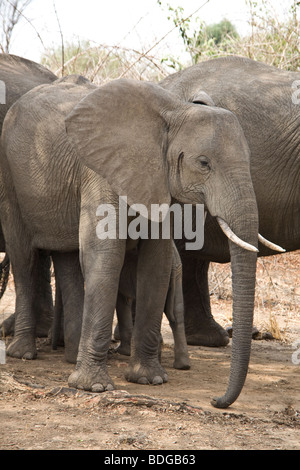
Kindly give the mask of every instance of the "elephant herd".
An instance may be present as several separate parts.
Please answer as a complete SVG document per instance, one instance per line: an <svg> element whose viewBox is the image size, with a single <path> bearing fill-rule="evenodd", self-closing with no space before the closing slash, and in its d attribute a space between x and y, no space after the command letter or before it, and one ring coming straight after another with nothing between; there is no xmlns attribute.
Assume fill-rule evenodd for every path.
<svg viewBox="0 0 300 470"><path fill-rule="evenodd" d="M82 76L57 77L40 65L16 56L0 54L0 79L6 87L6 104L0 104L1 147L0 152L0 214L2 231L1 250L8 255L13 271L16 295L13 338L6 352L12 357L34 359L37 355L35 341L41 319L52 320L52 298L48 274L50 256L55 269L56 293L52 335L57 339L62 317L65 359L76 364L68 384L75 388L99 392L115 388L106 365L112 330L113 316L117 310L121 353L130 355L126 376L127 380L143 384L161 384L169 379L159 360L160 331L163 312L167 314L174 336L175 351L174 368L189 368L187 345L224 346L229 340L227 333L214 319L211 313L207 274L210 262L231 263L232 276L233 320L232 354L229 382L225 394L211 401L215 407L226 408L237 399L246 380L251 344L257 257L300 249L300 106L293 98L293 84L300 74L280 70L246 58L233 57L210 60L173 74L158 83L119 79L98 87ZM185 233L176 238L162 236L163 219L155 220L159 236L130 235L129 226L152 227L151 210L152 206L169 207L173 204L193 207L193 223L195 228L197 205L203 205L206 213L203 248L196 250L187 249ZM114 213L114 217L107 218L108 231L98 236L99 216L103 208ZM118 236L109 236L112 220L118 229ZM125 196L125 224L121 216ZM172 231L172 217L168 223Z"/></svg>

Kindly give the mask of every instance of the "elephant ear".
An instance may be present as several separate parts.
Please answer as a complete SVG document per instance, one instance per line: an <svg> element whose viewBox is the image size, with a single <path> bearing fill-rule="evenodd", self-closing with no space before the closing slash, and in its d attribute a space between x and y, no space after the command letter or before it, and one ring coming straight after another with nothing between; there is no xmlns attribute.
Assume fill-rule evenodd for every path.
<svg viewBox="0 0 300 470"><path fill-rule="evenodd" d="M107 180L114 192L121 196L126 196L128 205L139 204L145 204L150 215L150 204L170 203L166 155L167 136L169 120L173 111L178 105L177 98L171 93L154 84L125 79L118 79L100 87L83 98L66 118L66 129L80 159L88 167L101 175Z"/></svg>
<svg viewBox="0 0 300 470"><path fill-rule="evenodd" d="M212 98L205 92L201 90L196 92L191 100L190 100L192 103L205 105L210 106L216 106Z"/></svg>

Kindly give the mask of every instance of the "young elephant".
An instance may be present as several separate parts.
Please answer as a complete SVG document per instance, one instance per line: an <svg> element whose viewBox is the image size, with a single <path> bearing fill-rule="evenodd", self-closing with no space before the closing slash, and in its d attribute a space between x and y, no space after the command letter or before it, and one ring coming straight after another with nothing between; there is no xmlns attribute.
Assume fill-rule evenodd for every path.
<svg viewBox="0 0 300 470"><path fill-rule="evenodd" d="M150 220L151 205L170 204L172 197L183 203L202 204L221 223L226 222L236 234L238 243L243 239L247 242L238 246L231 241L230 246L233 276L234 328L241 332L234 341L230 380L226 395L214 402L218 406L228 406L239 396L247 373L251 341L258 234L258 213L250 175L248 146L237 119L232 113L216 107L189 103L154 84L121 79L97 88L83 80L71 83L60 81L34 89L22 97L8 112L3 126L2 145L7 159L2 166L9 209L4 211L3 228L14 273L17 299L15 337L8 350L8 354L19 357L36 355L31 304L35 283L35 261L38 248L51 251L55 264L64 269L63 256L79 249L85 288L82 329L76 367L69 379L70 386L95 391L112 390L113 383L107 372L106 358L111 338L112 320L117 297L120 275L126 251L138 247L136 299L136 314L132 338L131 358L126 377L129 381L157 384L167 380L167 375L158 358L159 332L171 273L173 246L171 238L97 237L98 209L99 204L115 209L116 234L125 227L119 226L120 196L127 196L128 206L141 202ZM126 225L136 218L131 212ZM63 311L68 320L68 310Z"/></svg>

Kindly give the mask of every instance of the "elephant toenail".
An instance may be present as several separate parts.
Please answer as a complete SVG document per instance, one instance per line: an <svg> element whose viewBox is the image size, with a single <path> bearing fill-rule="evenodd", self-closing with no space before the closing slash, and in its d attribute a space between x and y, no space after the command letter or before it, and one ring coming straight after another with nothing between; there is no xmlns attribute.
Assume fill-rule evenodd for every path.
<svg viewBox="0 0 300 470"><path fill-rule="evenodd" d="M108 384L105 389L107 391L113 391L114 389L114 388L112 384Z"/></svg>
<svg viewBox="0 0 300 470"><path fill-rule="evenodd" d="M137 382L139 384L141 384L145 385L149 384L149 382L146 377L140 377Z"/></svg>
<svg viewBox="0 0 300 470"><path fill-rule="evenodd" d="M101 383L97 383L93 385L92 384L91 391L94 392L102 392L104 391L104 387Z"/></svg>
<svg viewBox="0 0 300 470"><path fill-rule="evenodd" d="M155 376L152 382L153 385L158 385L163 383L163 381L162 377L159 376Z"/></svg>

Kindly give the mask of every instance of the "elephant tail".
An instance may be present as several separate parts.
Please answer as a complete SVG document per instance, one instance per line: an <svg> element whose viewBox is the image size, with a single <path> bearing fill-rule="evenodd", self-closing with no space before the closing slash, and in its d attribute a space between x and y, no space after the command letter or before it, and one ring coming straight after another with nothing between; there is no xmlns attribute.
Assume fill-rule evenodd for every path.
<svg viewBox="0 0 300 470"><path fill-rule="evenodd" d="M10 270L10 262L9 258L7 254L5 254L5 256L3 260L0 264L0 299L2 298L5 292L8 282Z"/></svg>

